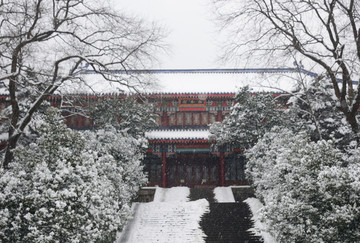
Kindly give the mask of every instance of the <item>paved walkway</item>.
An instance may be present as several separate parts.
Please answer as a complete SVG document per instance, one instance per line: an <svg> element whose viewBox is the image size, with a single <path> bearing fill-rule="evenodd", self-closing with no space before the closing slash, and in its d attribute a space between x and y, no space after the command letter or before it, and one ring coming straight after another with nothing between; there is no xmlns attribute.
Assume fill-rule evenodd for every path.
<svg viewBox="0 0 360 243"><path fill-rule="evenodd" d="M199 224L202 215L208 211L208 201L204 199L189 202L188 196L190 192L188 188L178 188L164 189L160 188L154 198L154 202L146 203L137 203L134 208L135 214L133 220L124 231L120 241L122 243L148 243L159 242L168 243L205 242L204 239L206 236L200 228Z"/></svg>
<svg viewBox="0 0 360 243"><path fill-rule="evenodd" d="M125 229L119 242L124 243L152 243L159 242L168 243L209 242L218 243L222 242L251 243L258 243L263 242L260 237L255 236L249 229L253 227L249 208L247 204L242 202L236 202L230 188L216 188L215 195L212 189L191 189L184 187L177 187L166 189L157 187L153 202L147 203L136 203L134 206L134 218Z"/></svg>

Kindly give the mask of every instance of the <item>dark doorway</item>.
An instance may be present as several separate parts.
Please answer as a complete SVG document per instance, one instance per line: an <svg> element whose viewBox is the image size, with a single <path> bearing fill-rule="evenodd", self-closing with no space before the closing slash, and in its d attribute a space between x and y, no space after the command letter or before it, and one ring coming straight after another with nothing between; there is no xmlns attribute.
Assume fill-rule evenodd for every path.
<svg viewBox="0 0 360 243"><path fill-rule="evenodd" d="M167 158L167 187L180 186L186 186L190 187L201 186L215 186L219 184L219 158L209 155L178 155L174 157Z"/></svg>

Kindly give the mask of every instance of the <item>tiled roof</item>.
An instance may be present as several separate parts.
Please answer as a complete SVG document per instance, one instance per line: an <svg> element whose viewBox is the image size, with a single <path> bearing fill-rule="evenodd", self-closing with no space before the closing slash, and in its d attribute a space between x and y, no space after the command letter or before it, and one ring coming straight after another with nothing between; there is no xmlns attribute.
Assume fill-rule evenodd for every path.
<svg viewBox="0 0 360 243"><path fill-rule="evenodd" d="M188 95L200 93L211 94L217 93L221 94L228 93L234 93L241 87L248 85L254 89L254 91L265 90L278 92L291 90L294 86L300 75L311 79L319 75L315 73L301 68L246 68L242 69L234 68L232 69L151 69L129 70L110 70L105 72L105 75L116 76L122 82L136 87L137 90L143 93L164 94L164 96L175 93L181 93ZM114 93L118 93L122 91L128 92L129 90L115 82L110 83L105 81L102 76L97 74L93 70L82 69L77 72L77 75L81 75L86 82L85 84L70 82L61 86L62 93ZM0 92L5 98L7 91L4 85L0 88ZM352 82L357 85L357 81ZM340 78L337 82L341 82Z"/></svg>
<svg viewBox="0 0 360 243"><path fill-rule="evenodd" d="M192 94L203 93L217 93L221 94L228 93L234 93L241 87L248 85L256 91L274 91L278 92L282 90L290 91L294 86L300 75L312 78L318 75L302 69L298 70L293 68L250 68L246 69L175 69L141 70L110 70L107 74L128 82L132 85L138 85L137 89L144 93L148 93L157 94L161 93L165 94L174 93ZM103 93L114 92L122 87L114 83L104 82L101 76L96 74L90 70L83 70L81 73L89 86L96 92ZM74 90L85 91L89 88L85 85L80 85L76 88L72 82L69 89L73 92ZM139 84L139 80L149 84L144 86Z"/></svg>
<svg viewBox="0 0 360 243"><path fill-rule="evenodd" d="M186 73L288 73L301 72L305 74L315 76L313 77L319 76L315 73L311 72L304 69L290 68L242 68L244 69L238 68L227 68L223 69L219 68L217 69L149 69L127 70L112 70L106 71L106 73L119 74L162 74L169 73L173 74ZM83 70L82 73L85 74L96 74L96 72L92 70Z"/></svg>

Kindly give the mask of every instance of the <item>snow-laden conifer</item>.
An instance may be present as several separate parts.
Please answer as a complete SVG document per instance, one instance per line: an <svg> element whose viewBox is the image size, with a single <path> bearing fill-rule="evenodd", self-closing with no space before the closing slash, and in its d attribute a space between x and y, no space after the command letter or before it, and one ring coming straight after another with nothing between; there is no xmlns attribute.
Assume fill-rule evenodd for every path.
<svg viewBox="0 0 360 243"><path fill-rule="evenodd" d="M273 93L251 93L251 90L246 86L239 90L235 98L235 103L231 109L229 116L224 119L221 123L217 122L210 126L210 139L215 140L219 144L230 143L235 144L239 147L244 148L252 147L258 140L260 138L275 125L280 125L286 122L284 111L284 104L273 95Z"/></svg>
<svg viewBox="0 0 360 243"><path fill-rule="evenodd" d="M140 152L144 141L120 135L112 130L104 131L92 136L84 136L77 131L68 129L57 111L51 110L48 115L34 121L38 127L41 134L39 138L33 143L19 147L14 152L15 158L9 169L0 171L0 241L5 242L111 242L115 240L117 231L121 230L129 216L130 208L130 201L140 184L144 182L144 175L140 173L141 169L139 160L141 156Z"/></svg>
<svg viewBox="0 0 360 243"><path fill-rule="evenodd" d="M269 232L276 237L279 242L357 242L360 238L360 230L357 224L360 217L360 199L359 180L360 168L358 158L345 161L346 155L334 147L334 142L322 140L315 142L311 141L309 136L304 132L297 134L287 129L275 128L270 132L266 133L253 148L246 153L248 159L247 174L251 180L256 191L257 196L262 199L265 205L261 212L262 219L268 227Z"/></svg>

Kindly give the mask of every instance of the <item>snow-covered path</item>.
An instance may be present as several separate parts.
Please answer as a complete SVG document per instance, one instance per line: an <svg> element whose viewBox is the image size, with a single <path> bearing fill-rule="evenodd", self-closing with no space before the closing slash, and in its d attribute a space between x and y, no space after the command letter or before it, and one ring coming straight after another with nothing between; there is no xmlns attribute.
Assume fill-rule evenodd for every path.
<svg viewBox="0 0 360 243"><path fill-rule="evenodd" d="M187 187L179 187L167 188L163 188L157 187L155 193L153 202L184 202L189 201L190 189Z"/></svg>
<svg viewBox="0 0 360 243"><path fill-rule="evenodd" d="M128 228L122 237L120 242L136 243L143 242L151 243L152 242L161 242L165 243L172 242L177 242L181 243L186 242L204 242L205 235L200 228L199 224L202 215L208 211L209 204L207 200L201 199L196 201L188 202L189 188L181 187L176 187L167 189L157 188L153 202L147 203L139 203L135 206L136 210L133 221L130 223Z"/></svg>

